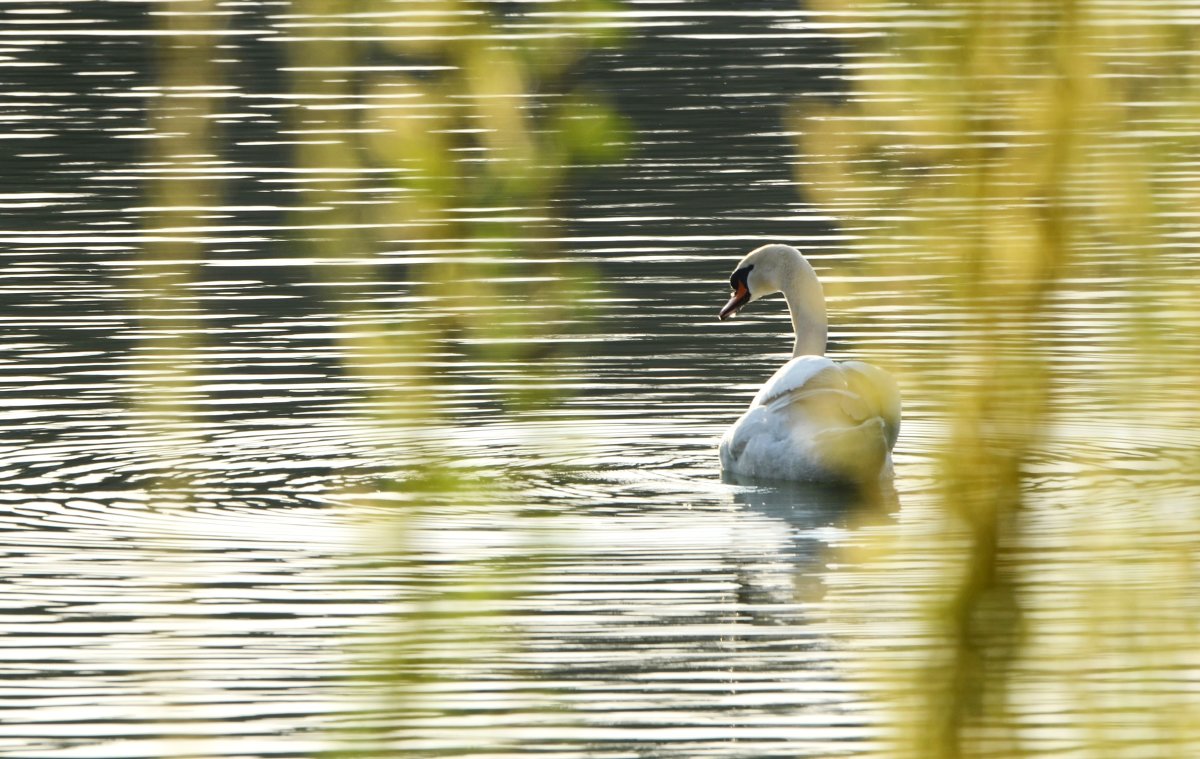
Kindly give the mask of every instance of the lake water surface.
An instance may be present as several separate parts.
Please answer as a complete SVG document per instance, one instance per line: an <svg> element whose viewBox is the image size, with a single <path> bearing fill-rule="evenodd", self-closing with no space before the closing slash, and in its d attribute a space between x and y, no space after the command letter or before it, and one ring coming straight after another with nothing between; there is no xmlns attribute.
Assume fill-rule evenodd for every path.
<svg viewBox="0 0 1200 759"><path fill-rule="evenodd" d="M883 536L914 546L936 530L935 458L945 429L934 394L975 382L968 372L918 380L919 368L968 332L934 271L871 277L862 260L894 256L807 201L798 184L793 104L846 92L854 38L881 32L782 3L630 2L606 20L621 35L595 43L574 74L608 96L628 123L626 152L598 167L571 167L547 218L542 209L454 204L456 220L520 230L482 241L431 236L418 224L372 229L379 247L324 257L312 240L348 241L346 217L311 191L333 171L354 208L393 201L398 191L370 167L315 168L295 158L299 146L339 142L336 117L305 124L306 114L360 109L360 94L297 90L296 70L329 82L400 63L299 61L290 45L330 23L330 41L427 35L401 18L382 31L362 12L314 19L302 3L218 3L217 81L198 95L165 86L154 75L163 13L188 5L46 0L0 11L0 257L0 426L0 647L0 754L13 757L310 756L342 751L395 756L768 757L881 755L880 705L862 671L874 660L914 661L926 645L912 612L945 551L887 564L854 550ZM1182 380L1165 382L1161 405L1114 424L1105 376L1138 376L1134 360L1104 347L1127 328L1111 304L1122 284L1121 241L1112 241L1110 271L1082 268L1067 278L1039 334L1061 363L1056 447L1034 464L1028 571L1019 583L1060 621L1021 680L1029 754L1082 757L1096 740L1152 757L1159 713L1185 713L1200 700L1188 622L1162 609L1172 598L1194 609L1194 591L1153 596L1195 560L1197 432ZM763 301L733 323L717 322L732 264L754 245L786 240L806 249L830 291L831 356L865 358L893 370L907 393L893 495L881 509L823 489L722 482L714 449L719 437L791 348L783 303ZM532 351L490 360L467 332L453 332L430 355L395 357L389 371L437 377L431 422L383 424L370 414L380 390L339 335L401 334L470 305L414 299L419 280L444 270L526 281L552 263L551 278L590 270L586 325L531 298L508 302L537 328L511 340ZM1083 577L1135 592L1149 637L1172 652L1150 676L1113 650L1076 691L1062 688L1054 672L1073 657L1067 632L1105 626L1079 588ZM148 114L187 97L210 98L213 154L181 170L154 153L163 135ZM1195 236L1174 218L1157 280L1182 304L1194 294ZM411 484L413 465L434 454L481 484L442 496ZM509 404L507 391L528 382L521 362L541 362L539 381L564 391L560 401L533 410ZM1110 710L1113 731L1098 738L1074 727L1074 710ZM182 266L187 279L167 283L187 315L144 299ZM534 13L516 34L554 34L559 18ZM158 408L181 373L186 416ZM1193 24L1200 7L1160 2L1153 10ZM1179 165L1179 193L1193 193L1195 162ZM1177 332L1196 331L1195 311L1171 314ZM1096 526L1091 544L1077 543L1081 512ZM536 359L538 344L571 342L571 350ZM553 257L525 255L529 240L553 243ZM428 78L437 66L425 60L402 74ZM180 224L171 209L208 198Z"/></svg>

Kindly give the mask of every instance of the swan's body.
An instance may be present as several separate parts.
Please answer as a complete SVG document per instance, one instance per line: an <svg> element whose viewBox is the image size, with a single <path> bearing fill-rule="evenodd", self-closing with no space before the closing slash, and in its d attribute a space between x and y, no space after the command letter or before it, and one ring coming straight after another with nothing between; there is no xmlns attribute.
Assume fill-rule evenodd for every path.
<svg viewBox="0 0 1200 759"><path fill-rule="evenodd" d="M814 270L797 249L784 245L767 245L746 255L730 279L735 293L719 314L724 320L748 303L775 292L783 293L791 314L796 337L792 359L779 369L758 392L748 409L724 435L719 450L723 470L747 477L801 481L872 482L891 474L891 454L900 426L900 397L895 381L883 370L859 361L836 362L823 356L827 333L824 297Z"/></svg>

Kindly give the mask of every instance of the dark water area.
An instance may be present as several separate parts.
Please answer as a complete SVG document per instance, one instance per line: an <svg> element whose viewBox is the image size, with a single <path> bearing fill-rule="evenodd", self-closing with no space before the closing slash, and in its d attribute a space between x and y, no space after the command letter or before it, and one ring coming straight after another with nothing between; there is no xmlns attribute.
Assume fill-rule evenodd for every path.
<svg viewBox="0 0 1200 759"><path fill-rule="evenodd" d="M420 219L371 217L407 192L379 162L319 165L305 156L377 128L365 114L375 87L434 81L448 64L436 55L401 54L378 39L423 39L428 31L399 11L333 4L319 17L297 2L215 2L199 22L188 3L45 2L0 7L0 534L0 755L15 757L314 756L343 751L382 756L770 757L879 755L879 711L858 674L863 661L938 644L916 633L905 593L919 593L938 560L875 567L853 550L890 531L920 542L935 521L935 459L945 424L914 370L965 330L934 273L872 278L860 264L896 251L852 246L861 236L805 196L791 108L847 99L852 41L884 32L781 2L629 2L595 21L618 32L595 40L559 81L604 95L625 121L623 152L588 165L572 161L545 208L505 197L441 199L458 230L501 229L497 234L432 235ZM830 355L876 360L908 383L893 495L882 512L864 509L855 495L817 488L722 481L716 442L792 346L783 304L765 303L734 323L717 322L732 265L752 246L779 239L805 248L830 292ZM1026 578L1036 593L1063 593L1062 615L1080 624L1093 608L1071 596L1070 569L1106 563L1125 549L1104 539L1074 543L1078 504L1097 510L1096 524L1156 536L1179 560L1190 557L1195 483L1164 464L1190 461L1197 434L1168 403L1119 429L1100 417L1108 398L1088 384L1120 360L1094 347L1126 328L1105 306L1112 282L1082 275L1069 280L1045 337L1071 359L1059 434L1086 447L1143 498L1142 509L1072 478L1078 458L1048 456L1034 466L1037 497L1057 507L1029 515L1060 588ZM345 336L402 336L469 313L471 303L418 292L441 271L518 281L586 279L580 315L520 297L505 302L534 328L503 339L519 349L496 359L469 329L450 333L432 353L365 360ZM176 11L215 41L201 86L163 84L164 31ZM435 377L432 421L379 424L380 364L400 376ZM1054 719L1072 695L1036 687L1030 703L1047 705L1032 754L1088 744ZM211 135L201 154L164 159L159 148L201 99ZM561 34L564 16L501 4L513 39ZM446 495L413 486L413 471L433 456L477 483ZM1163 279L1183 283L1196 264L1191 238L1176 239ZM510 401L533 372L560 399L532 410ZM1145 703L1177 707L1197 690L1188 669ZM368 51L344 66L295 54L351 43ZM558 96L548 87L527 105L540 114ZM168 400L182 374L184 414ZM971 385L966 368L943 386Z"/></svg>

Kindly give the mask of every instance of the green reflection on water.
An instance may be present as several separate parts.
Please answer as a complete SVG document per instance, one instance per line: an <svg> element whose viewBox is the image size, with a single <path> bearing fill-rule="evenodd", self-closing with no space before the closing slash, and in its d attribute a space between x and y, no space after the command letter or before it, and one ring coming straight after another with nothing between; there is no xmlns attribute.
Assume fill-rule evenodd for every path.
<svg viewBox="0 0 1200 759"><path fill-rule="evenodd" d="M921 513L865 554L861 581L898 601L917 649L872 659L895 743L887 756L938 757L1043 755L1182 756L1196 753L1199 698L1186 676L1165 684L1163 670L1188 671L1194 639L1195 561L1179 544L1197 533L1194 449L1171 442L1196 425L1195 405L1182 395L1197 367L1195 289L1187 273L1196 255L1188 242L1200 178L1192 166L1200 143L1193 127L1197 110L1196 26L1180 22L1187 3L1143 4L1091 2L856 3L826 0L813 4L827 19L875 32L849 42L846 74L853 87L843 105L798 105L794 117L800 139L799 179L811 200L835 215L858 240L867 273L912 281L888 304L913 317L949 311L957 320L936 338L943 344L902 368L915 396L948 420L934 509ZM1106 331L1074 336L1063 326L1078 308L1105 308ZM1072 302L1080 281L1094 281L1103 303ZM1036 486L1048 477L1068 480L1047 498Z"/></svg>

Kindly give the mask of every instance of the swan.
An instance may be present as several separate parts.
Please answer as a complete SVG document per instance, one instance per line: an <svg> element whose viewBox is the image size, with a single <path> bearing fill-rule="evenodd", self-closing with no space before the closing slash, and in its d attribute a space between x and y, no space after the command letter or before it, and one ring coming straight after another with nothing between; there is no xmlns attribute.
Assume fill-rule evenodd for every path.
<svg viewBox="0 0 1200 759"><path fill-rule="evenodd" d="M797 481L867 483L890 477L892 471L891 452L900 430L901 402L897 384L886 371L861 361L834 361L824 356L828 325L823 290L814 268L794 246L771 243L748 253L737 265L730 279L733 295L717 315L724 322L749 303L777 292L782 292L790 313L795 335L793 357L762 386L743 415L725 433L718 448L724 472L742 477Z"/></svg>

